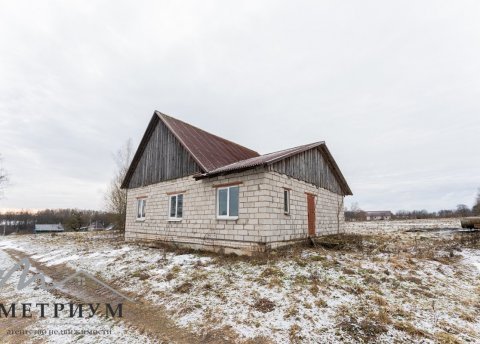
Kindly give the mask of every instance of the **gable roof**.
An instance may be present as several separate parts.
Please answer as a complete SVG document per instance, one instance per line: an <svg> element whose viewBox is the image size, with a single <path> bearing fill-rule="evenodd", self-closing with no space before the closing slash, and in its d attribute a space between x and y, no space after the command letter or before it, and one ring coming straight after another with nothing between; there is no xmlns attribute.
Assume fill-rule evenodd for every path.
<svg viewBox="0 0 480 344"><path fill-rule="evenodd" d="M127 172L121 187L127 188L131 178L154 130L159 121L163 122L168 129L192 157L203 172L195 175L195 179L209 178L218 175L247 169L263 165L269 165L306 151L317 148L321 151L336 177L345 195L352 195L352 192L339 168L324 142L322 141L287 149L262 155L250 149L215 135L189 124L157 111L155 111L146 130Z"/></svg>
<svg viewBox="0 0 480 344"><path fill-rule="evenodd" d="M159 112L154 111L180 142L192 156L202 169L206 172L208 172L237 161L259 156L259 153L238 144L215 135L189 124Z"/></svg>
<svg viewBox="0 0 480 344"><path fill-rule="evenodd" d="M345 195L351 195L353 194L344 177L330 152L329 151L324 141L321 141L305 145L295 147L271 153L270 153L236 162L216 169L209 172L194 176L197 179L212 177L218 175L252 168L257 166L266 165L270 165L295 155L315 148L319 148L325 156L327 161L335 174L340 184Z"/></svg>
<svg viewBox="0 0 480 344"><path fill-rule="evenodd" d="M147 145L151 135L159 121L162 121L168 129L193 158L200 168L205 173L237 161L259 156L257 152L208 132L189 124L157 111L155 111L152 117L124 178L121 188L127 187Z"/></svg>

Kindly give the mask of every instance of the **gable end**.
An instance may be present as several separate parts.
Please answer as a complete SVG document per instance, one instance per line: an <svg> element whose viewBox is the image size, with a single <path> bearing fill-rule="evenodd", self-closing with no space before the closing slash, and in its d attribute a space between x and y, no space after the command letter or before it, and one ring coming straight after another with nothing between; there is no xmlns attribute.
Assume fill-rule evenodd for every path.
<svg viewBox="0 0 480 344"><path fill-rule="evenodd" d="M278 161L274 162L269 165L270 170L289 176L296 179L301 180L325 189L340 195L351 195L351 191L337 168L333 163L329 157L329 153L324 151L325 144L320 146L313 148Z"/></svg>
<svg viewBox="0 0 480 344"><path fill-rule="evenodd" d="M159 118L155 113L149 124L122 184L122 188L135 188L153 184L168 180L175 179L202 172L202 169L171 131Z"/></svg>

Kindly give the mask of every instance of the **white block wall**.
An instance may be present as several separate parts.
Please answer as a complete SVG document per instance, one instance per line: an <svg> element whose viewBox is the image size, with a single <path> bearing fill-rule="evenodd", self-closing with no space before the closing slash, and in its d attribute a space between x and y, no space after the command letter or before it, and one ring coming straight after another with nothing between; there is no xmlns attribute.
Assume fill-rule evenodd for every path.
<svg viewBox="0 0 480 344"><path fill-rule="evenodd" d="M316 195L315 199L316 205L316 236L341 233L345 233L344 210L343 197L327 190L299 180L274 172L267 172L265 175L265 184L268 189L268 202L270 202L269 211L271 220L264 224L269 227L269 242L278 243L270 245L273 247L281 245L279 242L304 238L308 236L307 199L306 192ZM283 201L283 196L284 188L290 189L290 215L284 214Z"/></svg>
<svg viewBox="0 0 480 344"><path fill-rule="evenodd" d="M126 239L132 241L146 241L173 242L190 247L241 253L259 251L280 246L291 240L307 238L307 202L305 192L316 194L316 207L317 235L331 234L338 232L337 209L340 205L340 232L344 232L343 197L328 191L274 172L267 172L260 168L249 171L195 181L192 176L128 190L127 199ZM216 185L232 182L242 182L239 186L239 218L235 220L220 220L216 218ZM169 193L184 191L183 219L179 222L168 222ZM136 206L137 198L147 196L146 217L144 221L136 221ZM291 188L291 207L290 216L283 213L283 187Z"/></svg>

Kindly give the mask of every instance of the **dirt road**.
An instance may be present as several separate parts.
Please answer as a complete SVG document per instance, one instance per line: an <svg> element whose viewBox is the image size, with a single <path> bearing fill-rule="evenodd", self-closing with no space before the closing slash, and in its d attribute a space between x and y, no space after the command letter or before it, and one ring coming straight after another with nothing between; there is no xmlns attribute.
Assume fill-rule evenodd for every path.
<svg viewBox="0 0 480 344"><path fill-rule="evenodd" d="M238 337L229 330L213 331L206 333L196 333L192 330L181 329L173 322L164 307L159 305L152 305L140 295L121 291L121 282L113 283L103 282L134 301L132 303L92 280L86 278L79 283L73 280L59 289L48 290L53 296L69 300L70 302L86 304L95 303L108 303L115 305L119 303L123 303L123 318L115 318L128 328L133 329L146 336L154 343L227 343L238 342ZM35 272L42 273L57 282L77 272L65 264L51 265L42 264L31 257L27 256ZM0 334L4 334L9 329L24 329L32 324L32 319L10 318L0 323ZM16 262L25 257L25 253L12 249L3 250ZM22 343L27 339L23 336L17 336L7 337L7 343Z"/></svg>

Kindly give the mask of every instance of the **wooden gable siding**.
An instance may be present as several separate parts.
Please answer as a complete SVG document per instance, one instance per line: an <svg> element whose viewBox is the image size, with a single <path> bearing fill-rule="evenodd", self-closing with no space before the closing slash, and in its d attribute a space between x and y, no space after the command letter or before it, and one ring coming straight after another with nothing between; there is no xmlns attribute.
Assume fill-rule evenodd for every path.
<svg viewBox="0 0 480 344"><path fill-rule="evenodd" d="M134 188L148 185L168 180L184 177L196 173L201 172L201 169L188 152L166 126L163 122L159 120L151 134L129 182L128 188Z"/></svg>
<svg viewBox="0 0 480 344"><path fill-rule="evenodd" d="M310 183L328 190L340 195L343 195L342 189L335 175L324 156L318 148L314 148L274 163L270 165L270 169L279 173L284 174L293 178Z"/></svg>

